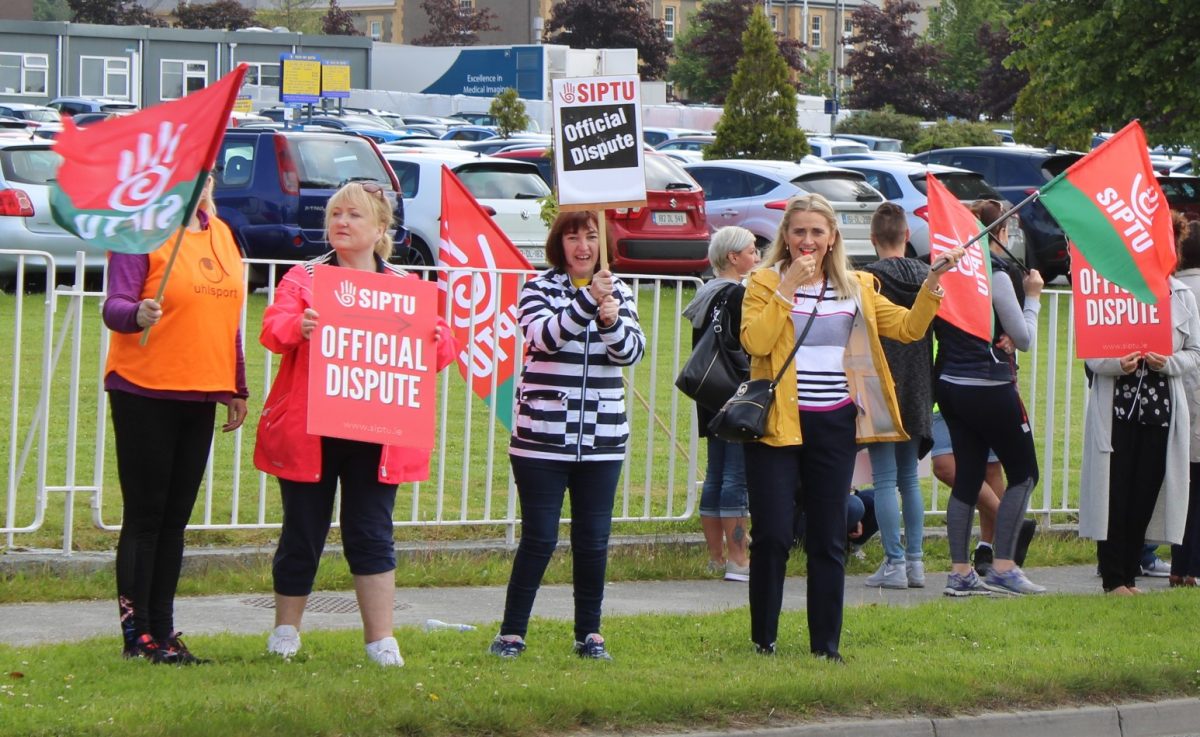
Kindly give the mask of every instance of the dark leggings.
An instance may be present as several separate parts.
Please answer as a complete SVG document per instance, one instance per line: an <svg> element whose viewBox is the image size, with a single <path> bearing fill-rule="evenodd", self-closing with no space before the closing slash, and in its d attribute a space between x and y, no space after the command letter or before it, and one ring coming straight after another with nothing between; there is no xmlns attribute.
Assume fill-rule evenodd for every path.
<svg viewBox="0 0 1200 737"><path fill-rule="evenodd" d="M993 545L997 559L1009 560L1013 558L1020 526L1039 475L1038 464L1029 421L1015 383L982 386L957 384L940 379L935 386L936 397L951 438L956 467L955 480L947 507L947 529L952 563L967 564L972 520L981 487L984 482L989 449L995 452L1003 467L1008 484L1001 500L997 515Z"/></svg>
<svg viewBox="0 0 1200 737"><path fill-rule="evenodd" d="M205 470L213 434L216 403L155 399L120 391L110 391L109 398L116 445L116 457L123 504L123 516L116 557L116 579L122 633L128 646L144 633L161 640L174 634L173 604L182 563L184 535Z"/></svg>
<svg viewBox="0 0 1200 737"><path fill-rule="evenodd" d="M1182 544L1172 546L1171 575L1183 577L1200 577L1200 463L1190 463L1189 501L1184 534Z"/></svg>

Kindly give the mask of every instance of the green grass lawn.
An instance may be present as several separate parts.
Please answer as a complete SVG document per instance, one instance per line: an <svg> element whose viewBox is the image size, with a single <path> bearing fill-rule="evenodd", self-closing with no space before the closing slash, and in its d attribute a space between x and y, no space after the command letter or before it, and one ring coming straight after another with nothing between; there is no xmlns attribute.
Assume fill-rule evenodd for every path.
<svg viewBox="0 0 1200 737"><path fill-rule="evenodd" d="M266 656L262 636L189 637L191 648L214 663L182 669L120 659L114 637L79 643L22 648L0 647L0 735L161 735L209 737L220 735L423 735L561 735L589 731L643 734L671 729L775 726L834 717L942 716L1200 695L1200 640L1193 635L1200 591L1174 590L1140 597L1054 596L996 600L937 601L912 608L876 606L847 609L842 644L848 667L835 666L808 657L803 611L783 613L779 654L771 659L753 654L747 638L748 614L745 608L715 615L610 617L604 623L615 662L581 661L572 655L570 624L535 619L525 656L507 663L484 653L492 632L397 631L407 666L385 671L365 661L359 631L304 633L304 648L293 663Z"/></svg>
<svg viewBox="0 0 1200 737"><path fill-rule="evenodd" d="M633 370L628 402L633 428L631 456L618 491L617 516L679 518L685 511L689 477L703 475L704 446L692 438L693 404L674 389L677 346L684 357L691 340L687 325L677 316L694 291L667 285L659 293L647 288L639 290L643 327L651 339L645 360ZM445 456L434 461L430 482L402 487L397 504L399 540L486 538L502 536L508 531L502 522L517 505L508 483L507 432L491 421L489 408L480 400L467 404L465 384L454 369L446 372L438 390L447 398L439 413L439 439L444 438ZM73 507L73 548L85 550L112 549L115 535L92 524L94 514L106 525L120 524L120 501L110 429L98 416L101 378L99 300L89 297L72 324L82 333L78 375L72 374L70 339L50 384L53 417L48 433L47 487L94 486L103 490L94 510L92 493L76 492ZM239 436L217 433L212 473L202 492L191 523L210 527L192 536L194 542L217 545L270 543L280 514L275 481L252 468L252 448L267 375L267 355L255 340L267 298L261 291L250 296L247 311L247 371L253 393L250 417ZM1078 452L1082 433L1082 369L1069 346L1066 301L1060 297L1054 355L1044 339L1036 353L1023 361L1022 392L1034 421L1043 479L1032 500L1032 508L1055 509L1077 507ZM39 362L44 352L40 323L43 295L0 295L0 355L19 355L20 379L14 393L12 371L0 362L0 453L19 459L41 385ZM40 529L15 536L16 545L49 548L61 547L66 494L52 490ZM12 505L14 527L30 526L36 518L36 451L16 481L17 494ZM635 522L617 526L620 533L669 532L697 530L695 520ZM73 389L83 398L77 433L69 436L66 408ZM1041 319L1041 337L1050 336L1051 296L1047 292ZM926 496L937 508L944 508L947 490L930 485ZM1045 377L1052 357L1058 374L1052 403ZM103 427L108 436L98 463L95 448L97 429ZM14 312L23 309L26 327L20 336L14 335ZM57 319L60 325L68 316L61 302ZM1069 515L1058 514L1055 522L1070 522ZM220 529L235 525L259 529ZM17 447L8 439L15 432ZM9 511L7 498L0 510Z"/></svg>

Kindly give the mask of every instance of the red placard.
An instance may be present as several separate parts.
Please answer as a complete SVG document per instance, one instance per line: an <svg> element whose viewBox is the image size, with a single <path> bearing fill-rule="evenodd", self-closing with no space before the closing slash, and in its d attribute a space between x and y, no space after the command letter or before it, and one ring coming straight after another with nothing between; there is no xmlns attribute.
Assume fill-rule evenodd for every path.
<svg viewBox="0 0 1200 737"><path fill-rule="evenodd" d="M1103 278L1091 266L1072 243L1070 253L1073 290L1072 294L1076 337L1076 354L1079 359L1098 358L1118 358L1133 352L1153 352L1168 356L1173 352L1170 306L1170 298L1160 299L1155 306L1141 301L1126 290Z"/></svg>
<svg viewBox="0 0 1200 737"><path fill-rule="evenodd" d="M312 305L320 318L311 338L307 431L311 434L425 449L433 448L436 399L434 334L437 310L437 286L425 280L330 266L315 266Z"/></svg>

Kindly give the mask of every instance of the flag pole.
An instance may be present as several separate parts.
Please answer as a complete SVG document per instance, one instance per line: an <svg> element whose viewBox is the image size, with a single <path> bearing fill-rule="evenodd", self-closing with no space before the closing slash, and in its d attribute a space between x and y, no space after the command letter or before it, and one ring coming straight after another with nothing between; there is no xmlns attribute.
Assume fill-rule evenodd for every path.
<svg viewBox="0 0 1200 737"><path fill-rule="evenodd" d="M606 213L604 209L597 210L597 219L599 239L599 254L600 258L599 265L602 270L606 270L609 268L607 248L606 229Z"/></svg>
<svg viewBox="0 0 1200 737"><path fill-rule="evenodd" d="M1000 214L995 221L988 225L981 231L962 245L961 247L965 249L993 231L996 226L1005 221L1016 212L1039 198L1041 190L1036 190L1023 200ZM1003 244L997 243L1004 252L1024 272L1028 274L1030 269Z"/></svg>
<svg viewBox="0 0 1200 737"><path fill-rule="evenodd" d="M169 276L181 246L182 241L188 225L199 205L199 198L210 172L206 169L202 169L192 200L191 214L186 221L182 223L177 232L170 256L166 264L154 301L161 304ZM143 330L139 345L144 347L147 343L150 331L152 326L148 326Z"/></svg>

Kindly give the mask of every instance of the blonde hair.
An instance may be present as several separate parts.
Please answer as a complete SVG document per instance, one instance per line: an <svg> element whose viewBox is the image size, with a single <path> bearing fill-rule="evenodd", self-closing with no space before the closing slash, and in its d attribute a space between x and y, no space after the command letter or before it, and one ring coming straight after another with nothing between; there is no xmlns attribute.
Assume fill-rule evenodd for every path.
<svg viewBox="0 0 1200 737"><path fill-rule="evenodd" d="M383 228L383 233L373 246L374 253L386 261L393 255L394 244L389 231L393 228L394 216L391 202L387 198L382 188L377 192L369 192L363 187L364 183L358 181L347 183L331 196L327 204L325 214L325 235L327 242L332 210L337 207L350 206L369 213L374 221Z"/></svg>
<svg viewBox="0 0 1200 737"><path fill-rule="evenodd" d="M765 259L759 268L769 268L778 264L781 274L790 267L792 260L785 238L792 216L800 212L815 212L824 218L832 236L831 244L822 264L823 274L841 298L856 298L859 292L858 283L852 276L838 222L837 214L830 203L820 194L807 194L790 197L774 240L767 250Z"/></svg>

